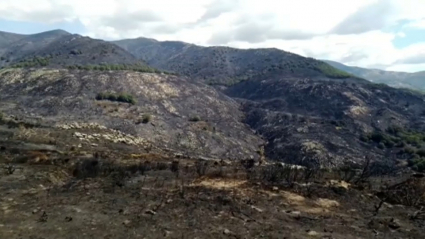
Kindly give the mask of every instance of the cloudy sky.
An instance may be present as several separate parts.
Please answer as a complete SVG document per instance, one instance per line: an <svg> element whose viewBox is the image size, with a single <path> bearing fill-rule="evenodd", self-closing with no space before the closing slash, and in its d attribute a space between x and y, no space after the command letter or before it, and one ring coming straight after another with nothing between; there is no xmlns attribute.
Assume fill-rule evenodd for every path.
<svg viewBox="0 0 425 239"><path fill-rule="evenodd" d="M275 47L310 57L333 60L349 65L398 71L425 71L425 0L248 0L36 0L0 0L0 30L27 34L59 28L75 33L108 40L127 38L146 37L162 40L179 40L206 46L211 45L224 45L242 48Z"/></svg>

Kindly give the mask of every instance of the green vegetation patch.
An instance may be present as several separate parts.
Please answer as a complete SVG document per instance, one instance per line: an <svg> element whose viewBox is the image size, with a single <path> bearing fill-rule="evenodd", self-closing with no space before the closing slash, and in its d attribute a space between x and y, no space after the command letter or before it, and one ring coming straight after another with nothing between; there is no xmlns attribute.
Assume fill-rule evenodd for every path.
<svg viewBox="0 0 425 239"><path fill-rule="evenodd" d="M410 166L415 170L423 172L425 169L425 133L412 130L407 130L401 127L397 126L389 126L386 131L376 131L369 134L361 135L360 140L364 142L375 144L377 148L383 149L387 149L396 150L396 148L399 148L398 155L403 156L403 158L407 158Z"/></svg>
<svg viewBox="0 0 425 239"><path fill-rule="evenodd" d="M125 93L116 94L112 93L100 93L96 95L96 100L107 100L115 102L120 102L132 104L136 104L136 101L132 95Z"/></svg>
<svg viewBox="0 0 425 239"><path fill-rule="evenodd" d="M11 66L14 68L18 68L33 67L37 67L48 66L50 63L50 58L46 57L33 57L35 58L22 60L18 63Z"/></svg>
<svg viewBox="0 0 425 239"><path fill-rule="evenodd" d="M334 78L341 79L353 77L352 75L346 72L335 68L326 63L323 62L314 67L316 68L315 69L321 72L326 76L330 78Z"/></svg>

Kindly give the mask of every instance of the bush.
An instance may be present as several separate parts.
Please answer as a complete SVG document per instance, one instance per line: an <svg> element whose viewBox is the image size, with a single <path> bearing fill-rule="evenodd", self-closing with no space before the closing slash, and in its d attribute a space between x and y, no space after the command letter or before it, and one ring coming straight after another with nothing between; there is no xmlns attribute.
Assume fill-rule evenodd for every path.
<svg viewBox="0 0 425 239"><path fill-rule="evenodd" d="M198 160L197 162L196 160L195 166L197 174L200 177L205 176L208 170L209 166L208 162L206 161Z"/></svg>
<svg viewBox="0 0 425 239"><path fill-rule="evenodd" d="M143 115L142 119L142 123L146 124L147 123L151 121L152 117L152 116L148 114L144 114L146 115Z"/></svg>
<svg viewBox="0 0 425 239"><path fill-rule="evenodd" d="M202 121L200 120L202 119L198 116L193 116L195 117L191 117L189 120L189 121L194 122Z"/></svg>
<svg viewBox="0 0 425 239"><path fill-rule="evenodd" d="M124 93L118 95L111 93L100 93L96 95L96 100L105 100L121 102L133 104L136 104L136 101L133 96L128 94Z"/></svg>
<svg viewBox="0 0 425 239"><path fill-rule="evenodd" d="M361 135L359 139L363 142L368 142L369 140L369 138L367 136L363 135Z"/></svg>
<svg viewBox="0 0 425 239"><path fill-rule="evenodd" d="M416 154L417 154L421 157L425 157L425 149L421 149L417 151Z"/></svg>
<svg viewBox="0 0 425 239"><path fill-rule="evenodd" d="M393 145L395 145L393 141L389 140L384 143L387 148L391 148L395 146Z"/></svg>
<svg viewBox="0 0 425 239"><path fill-rule="evenodd" d="M409 160L408 161L408 166L409 166L414 170L420 172L425 172L425 159L423 158L414 158Z"/></svg>
<svg viewBox="0 0 425 239"><path fill-rule="evenodd" d="M385 135L379 132L375 132L371 134L370 137L371 140L377 143L379 143L385 140L386 137L384 136Z"/></svg>
<svg viewBox="0 0 425 239"><path fill-rule="evenodd" d="M407 146L402 149L404 150L401 150L401 153L412 155L414 155L416 152L415 148L408 146Z"/></svg>
<svg viewBox="0 0 425 239"><path fill-rule="evenodd" d="M382 143L379 143L377 147L380 149L385 149L385 144L381 142Z"/></svg>

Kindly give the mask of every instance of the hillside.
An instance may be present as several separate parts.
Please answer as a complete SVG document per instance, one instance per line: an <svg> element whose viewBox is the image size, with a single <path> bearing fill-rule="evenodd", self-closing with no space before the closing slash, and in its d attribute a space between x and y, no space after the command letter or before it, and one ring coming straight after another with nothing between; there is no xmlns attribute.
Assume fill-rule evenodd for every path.
<svg viewBox="0 0 425 239"><path fill-rule="evenodd" d="M60 66L64 67L68 66L85 65L141 65L146 66L146 64L136 58L126 51L115 45L108 42L78 35L74 35L64 31L58 30L25 36L16 41L10 42L0 47L0 66L16 66L20 67L35 66L47 66L56 67ZM1 41L7 42L0 36Z"/></svg>
<svg viewBox="0 0 425 239"><path fill-rule="evenodd" d="M115 130L141 138L150 143L156 148L169 149L177 153L214 158L238 158L257 157L256 151L262 142L247 126L240 122L244 114L238 108L238 104L228 97L207 86L196 83L190 83L184 78L172 76L124 71L86 71L59 69L43 69L37 70L15 69L0 70L0 110L5 115L12 115L27 122L37 122L44 125L60 125L88 123L96 123L110 129ZM118 96L125 93L124 99L131 98L133 104L105 99L96 99L100 93L107 94L114 93Z"/></svg>
<svg viewBox="0 0 425 239"><path fill-rule="evenodd" d="M4 32L0 31L0 53L2 49L2 48L6 46L11 43L18 41L26 36L24 35L19 34Z"/></svg>
<svg viewBox="0 0 425 239"><path fill-rule="evenodd" d="M358 67L348 66L337 62L331 61L324 61L332 66L338 69L345 71L349 73L376 83L383 83L392 86L392 87L407 88L424 91L425 89L425 71L412 73L402 72L387 71L375 69L370 69Z"/></svg>
<svg viewBox="0 0 425 239"><path fill-rule="evenodd" d="M415 155L416 150L420 150L425 145L424 130L425 97L423 95L382 85L364 84L320 80L277 77L260 81L254 80L245 81L228 88L225 92L230 96L239 99L247 116L245 122L248 124L267 140L266 153L269 158L308 166L317 165L333 167L349 162L361 163L365 157L369 157L388 166L398 162L404 162L408 159L421 156ZM405 151L408 147L413 147L412 151Z"/></svg>
<svg viewBox="0 0 425 239"><path fill-rule="evenodd" d="M136 57L145 61L150 65L157 68L177 73L197 79L209 84L230 85L246 79L276 76L321 77L323 78L342 79L350 78L350 75L334 68L325 63L311 58L307 58L288 52L276 49L239 49L227 47L203 47L182 42L176 42L170 41L160 42L152 39L142 38L124 40L113 42L133 54Z"/></svg>

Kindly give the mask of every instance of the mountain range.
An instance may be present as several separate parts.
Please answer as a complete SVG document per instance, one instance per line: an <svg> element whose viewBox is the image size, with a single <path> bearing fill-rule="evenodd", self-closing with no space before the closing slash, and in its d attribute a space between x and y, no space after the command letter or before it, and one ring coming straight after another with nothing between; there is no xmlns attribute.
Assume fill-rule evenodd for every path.
<svg viewBox="0 0 425 239"><path fill-rule="evenodd" d="M93 122L124 133L148 139L157 147L205 157L239 159L260 157L258 150L264 145L265 155L270 159L304 165L333 167L346 163L361 163L367 155L379 162L403 162L407 159L421 161L421 155L414 153L422 148L425 138L422 133L425 128L425 95L410 90L394 88L380 83L403 87L416 82L406 77L399 85L395 79L391 83L373 75L396 75L395 73L348 67L338 63L321 61L277 49L239 49L227 47L204 47L182 42L170 41L161 42L152 39L140 38L109 42L56 30L32 35L22 35L0 32L1 81L0 96L2 112L28 121L41 118L48 125L63 124L77 122ZM414 151L405 151L405 147L413 147ZM142 125L141 121L152 121ZM172 75L161 73L169 71Z"/></svg>
<svg viewBox="0 0 425 239"><path fill-rule="evenodd" d="M425 89L425 71L423 71L412 73L403 72L387 71L375 69L370 69L345 65L337 62L325 60L323 61L334 67L341 70L376 83L381 83L386 84L393 87L404 88L409 88L417 90L424 91Z"/></svg>

